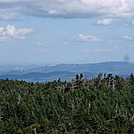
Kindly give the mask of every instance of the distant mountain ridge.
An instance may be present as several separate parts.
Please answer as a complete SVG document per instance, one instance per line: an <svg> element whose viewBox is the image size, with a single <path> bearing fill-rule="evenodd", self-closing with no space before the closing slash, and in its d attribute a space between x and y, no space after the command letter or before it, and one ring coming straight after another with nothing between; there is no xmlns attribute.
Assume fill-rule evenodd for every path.
<svg viewBox="0 0 134 134"><path fill-rule="evenodd" d="M134 73L134 63L124 62L105 62L101 63L97 63L83 64L58 64L54 66L46 66L35 68L29 70L27 71L34 72L45 72L43 73L58 71L63 71L78 72L100 72L98 73L103 72L122 72L120 71L127 72L131 72L133 71Z"/></svg>
<svg viewBox="0 0 134 134"><path fill-rule="evenodd" d="M39 67L34 66L30 68L23 68L11 69L9 72L9 66L7 72L1 73L0 78L1 79L6 79L6 78L10 79L14 79L30 81L35 81L33 82L42 81L52 81L61 78L61 80L70 80L74 78L76 74L82 73L84 74L89 78L95 77L98 73L110 73L123 76L123 77L127 77L128 76L132 73L134 73L134 63L124 62L102 62L104 63L99 63L81 64L63 64L47 65Z"/></svg>

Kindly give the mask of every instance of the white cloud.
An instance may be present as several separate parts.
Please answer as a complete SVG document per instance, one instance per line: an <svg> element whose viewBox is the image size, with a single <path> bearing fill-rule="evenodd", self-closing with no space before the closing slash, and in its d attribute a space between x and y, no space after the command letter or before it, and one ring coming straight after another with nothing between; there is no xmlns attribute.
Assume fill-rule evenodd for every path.
<svg viewBox="0 0 134 134"><path fill-rule="evenodd" d="M128 45L129 48L133 48L133 45Z"/></svg>
<svg viewBox="0 0 134 134"><path fill-rule="evenodd" d="M7 41L17 39L25 39L26 38L26 34L27 35L34 32L34 30L32 29L23 28L21 29L16 29L14 25L8 25L5 27L0 27L0 41Z"/></svg>
<svg viewBox="0 0 134 134"><path fill-rule="evenodd" d="M132 20L132 24L134 24L134 20Z"/></svg>
<svg viewBox="0 0 134 134"><path fill-rule="evenodd" d="M97 20L96 24L97 23L99 25L108 25L112 23L113 19L109 18L110 19Z"/></svg>
<svg viewBox="0 0 134 134"><path fill-rule="evenodd" d="M66 42L63 42L64 45L68 45L68 42L64 41Z"/></svg>
<svg viewBox="0 0 134 134"><path fill-rule="evenodd" d="M37 42L36 45L39 46L44 46L44 43L42 42Z"/></svg>
<svg viewBox="0 0 134 134"><path fill-rule="evenodd" d="M118 17L124 17L122 18L133 17L134 15L134 0L115 0L117 1L111 0L37 0L0 0L0 19L4 19L6 20L13 19L14 21L15 17L14 14L18 14L16 16L16 18L20 16L21 15L29 16L46 17L66 18L83 18L102 17L110 18L109 17L113 18Z"/></svg>
<svg viewBox="0 0 134 134"><path fill-rule="evenodd" d="M7 20L11 21L10 20L14 21L18 20L21 15L15 12L13 13L14 12L9 12L3 13L5 12L2 13L1 11L0 16L1 21L2 20L9 21Z"/></svg>
<svg viewBox="0 0 134 134"><path fill-rule="evenodd" d="M97 42L101 41L101 39L93 35L89 35L79 34L78 36L74 37L75 40L80 41L88 41Z"/></svg>
<svg viewBox="0 0 134 134"><path fill-rule="evenodd" d="M122 36L123 39L129 40L133 40L133 38L127 35Z"/></svg>

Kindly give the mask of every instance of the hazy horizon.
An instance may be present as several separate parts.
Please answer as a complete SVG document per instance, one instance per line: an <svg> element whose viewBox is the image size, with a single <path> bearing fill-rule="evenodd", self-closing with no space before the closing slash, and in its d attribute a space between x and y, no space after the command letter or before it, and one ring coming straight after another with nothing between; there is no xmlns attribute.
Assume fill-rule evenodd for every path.
<svg viewBox="0 0 134 134"><path fill-rule="evenodd" d="M126 61L104 61L102 62L49 62L51 63L47 62L0 62L0 66L3 66L1 65L6 66L11 66L9 65L13 66L17 66L17 65L21 67L22 66L50 66L48 65L52 66L51 65L53 66L63 64L94 64L109 63L121 63L119 62L124 63L132 63L133 65L134 62Z"/></svg>

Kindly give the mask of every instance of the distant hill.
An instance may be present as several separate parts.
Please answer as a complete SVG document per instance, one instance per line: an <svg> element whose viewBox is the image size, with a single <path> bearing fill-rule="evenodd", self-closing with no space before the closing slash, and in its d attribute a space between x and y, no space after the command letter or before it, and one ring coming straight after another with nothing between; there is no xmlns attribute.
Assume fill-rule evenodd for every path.
<svg viewBox="0 0 134 134"><path fill-rule="evenodd" d="M78 73L70 72L62 71L59 71L55 72L43 73L35 72L31 73L19 74L18 75L12 74L0 75L0 79L11 79L15 80L15 79L20 80L31 81L36 82L40 81L38 82L43 82L57 80L61 78L63 80L67 80L67 81L74 78L74 76Z"/></svg>
<svg viewBox="0 0 134 134"><path fill-rule="evenodd" d="M134 72L134 63L124 62L105 62L103 63L86 64L60 64L49 66L44 66L36 68L34 68L27 71L30 72L45 72L43 73L58 71L62 71L79 72L96 72L101 73L99 72L106 73L110 73L108 72L115 73L127 73Z"/></svg>
<svg viewBox="0 0 134 134"><path fill-rule="evenodd" d="M60 77L62 81L63 80L67 80L68 81L74 78L76 74L82 73L86 75L86 77L90 78L94 77L99 73L110 73L118 75L125 77L127 77L132 73L134 73L134 63L124 62L106 62L102 63L86 64L62 64L48 65L39 67L33 66L33 69L32 66L25 68L26 67L20 68L22 67L15 69L17 68L9 70L9 66L7 72L1 73L0 78L1 79L7 79L5 78L12 79L16 79L21 80L32 81L36 82L39 81L40 82L58 80Z"/></svg>

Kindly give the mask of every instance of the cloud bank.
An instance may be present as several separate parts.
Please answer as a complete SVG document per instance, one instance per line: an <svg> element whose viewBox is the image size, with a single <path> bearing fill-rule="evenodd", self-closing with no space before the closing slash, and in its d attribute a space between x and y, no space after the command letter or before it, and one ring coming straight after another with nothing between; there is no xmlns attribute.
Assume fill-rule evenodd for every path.
<svg viewBox="0 0 134 134"><path fill-rule="evenodd" d="M118 17L125 18L132 18L134 15L134 0L87 0L37 0L0 0L0 19L7 20L15 20L21 16L26 16L45 17L50 17L55 18L53 17L60 18L91 18L96 17L115 18L120 18Z"/></svg>
<svg viewBox="0 0 134 134"><path fill-rule="evenodd" d="M21 29L16 29L14 25L8 25L5 27L0 27L0 41L7 41L17 39L25 39L27 35L35 31L32 29L23 28Z"/></svg>

